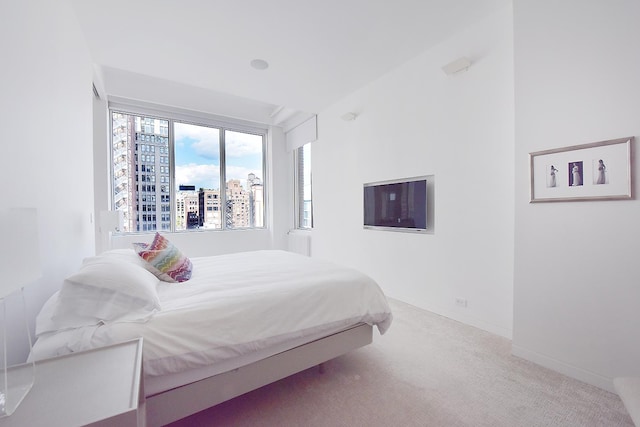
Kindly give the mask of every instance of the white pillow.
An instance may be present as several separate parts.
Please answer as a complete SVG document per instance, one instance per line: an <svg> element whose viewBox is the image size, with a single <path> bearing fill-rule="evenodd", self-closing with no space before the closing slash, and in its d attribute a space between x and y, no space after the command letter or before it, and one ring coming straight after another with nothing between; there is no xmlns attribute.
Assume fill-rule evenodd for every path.
<svg viewBox="0 0 640 427"><path fill-rule="evenodd" d="M45 333L55 331L59 329L53 322L52 319L56 309L59 291L56 291L52 296L48 298L43 305L41 309L36 318L35 329L35 334L36 338L41 335Z"/></svg>
<svg viewBox="0 0 640 427"><path fill-rule="evenodd" d="M160 304L156 288L158 281L156 277L141 266L113 257L96 256L85 260L80 270L65 280L58 296L57 306L51 319L59 329L65 328L87 326L118 321L146 321L155 311L160 310Z"/></svg>
<svg viewBox="0 0 640 427"><path fill-rule="evenodd" d="M159 271L152 265L139 256L134 249L114 249L103 252L100 256L120 259L141 266L159 278L161 281L174 283L176 281L167 274Z"/></svg>

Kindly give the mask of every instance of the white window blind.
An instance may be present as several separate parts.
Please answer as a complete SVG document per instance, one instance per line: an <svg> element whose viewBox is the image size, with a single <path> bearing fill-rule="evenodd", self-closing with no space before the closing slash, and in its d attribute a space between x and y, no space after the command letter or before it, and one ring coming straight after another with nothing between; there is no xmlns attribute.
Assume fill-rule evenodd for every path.
<svg viewBox="0 0 640 427"><path fill-rule="evenodd" d="M302 122L285 133L286 145L287 151L293 151L301 147L306 144L317 140L317 116L315 115L310 118Z"/></svg>

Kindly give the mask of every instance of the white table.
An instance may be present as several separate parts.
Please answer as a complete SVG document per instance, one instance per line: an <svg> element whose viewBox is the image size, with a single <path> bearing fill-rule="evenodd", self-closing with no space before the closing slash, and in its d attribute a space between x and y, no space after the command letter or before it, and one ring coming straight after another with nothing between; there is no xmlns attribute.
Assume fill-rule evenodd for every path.
<svg viewBox="0 0 640 427"><path fill-rule="evenodd" d="M145 426L144 394L142 380L142 338L135 340L83 352L76 353L36 362L35 380L32 388L13 414L8 417L0 418L0 427L19 426L30 426L65 427L89 425L94 426Z"/></svg>

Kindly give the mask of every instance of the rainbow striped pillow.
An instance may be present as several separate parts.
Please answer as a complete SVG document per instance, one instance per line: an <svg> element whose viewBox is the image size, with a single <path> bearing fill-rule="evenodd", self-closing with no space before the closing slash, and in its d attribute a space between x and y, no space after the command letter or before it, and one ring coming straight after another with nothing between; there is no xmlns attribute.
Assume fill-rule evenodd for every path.
<svg viewBox="0 0 640 427"><path fill-rule="evenodd" d="M151 270L160 280L174 282L183 282L189 280L192 274L192 264L189 258L184 255L166 238L156 232L155 236L151 244L139 243L134 243L133 246L138 255L148 263L152 268Z"/></svg>

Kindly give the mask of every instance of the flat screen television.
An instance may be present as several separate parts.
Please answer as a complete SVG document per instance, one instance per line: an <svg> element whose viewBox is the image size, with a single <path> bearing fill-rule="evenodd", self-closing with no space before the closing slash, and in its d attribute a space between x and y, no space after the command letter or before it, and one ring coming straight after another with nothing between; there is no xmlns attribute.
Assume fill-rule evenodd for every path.
<svg viewBox="0 0 640 427"><path fill-rule="evenodd" d="M364 227L402 231L423 232L427 231L427 177L422 177L412 178L364 184Z"/></svg>

